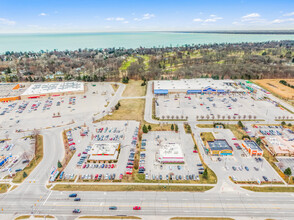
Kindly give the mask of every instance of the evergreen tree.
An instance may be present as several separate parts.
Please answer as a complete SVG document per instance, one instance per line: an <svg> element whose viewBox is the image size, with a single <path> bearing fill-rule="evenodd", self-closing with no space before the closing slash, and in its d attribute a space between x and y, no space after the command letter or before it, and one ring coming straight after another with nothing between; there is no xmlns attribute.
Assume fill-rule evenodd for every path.
<svg viewBox="0 0 294 220"><path fill-rule="evenodd" d="M174 131L174 125L172 123L171 128L171 130Z"/></svg>
<svg viewBox="0 0 294 220"><path fill-rule="evenodd" d="M58 168L62 168L62 165L60 161L58 159L58 165L57 163L58 167Z"/></svg>
<svg viewBox="0 0 294 220"><path fill-rule="evenodd" d="M148 129L150 132L151 128L151 125L148 125Z"/></svg>
<svg viewBox="0 0 294 220"><path fill-rule="evenodd" d="M208 178L208 172L206 167L203 173L203 178L206 179Z"/></svg>
<svg viewBox="0 0 294 220"><path fill-rule="evenodd" d="M148 130L145 124L144 123L143 129L142 127L143 133L148 133Z"/></svg>
<svg viewBox="0 0 294 220"><path fill-rule="evenodd" d="M26 172L23 172L23 178L26 178L28 176Z"/></svg>

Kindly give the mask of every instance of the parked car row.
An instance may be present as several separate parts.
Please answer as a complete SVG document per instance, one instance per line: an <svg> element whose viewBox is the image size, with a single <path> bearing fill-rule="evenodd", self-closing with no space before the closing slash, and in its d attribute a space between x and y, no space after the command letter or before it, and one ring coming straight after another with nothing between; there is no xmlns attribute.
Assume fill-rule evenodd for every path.
<svg viewBox="0 0 294 220"><path fill-rule="evenodd" d="M73 140L72 134L70 130L66 132L66 134L69 147L70 145L70 150L75 150L76 149L75 146L75 142Z"/></svg>
<svg viewBox="0 0 294 220"><path fill-rule="evenodd" d="M116 178L116 174L114 173L110 174L106 173L105 175L103 174L96 174L94 175L90 174L80 175L80 179L85 180L114 180ZM123 178L123 174L119 174L121 175L117 178L121 179Z"/></svg>
<svg viewBox="0 0 294 220"><path fill-rule="evenodd" d="M282 133L276 130L259 130L261 134L266 135L282 135Z"/></svg>
<svg viewBox="0 0 294 220"><path fill-rule="evenodd" d="M233 166L232 165L232 169L235 171L242 171L243 169L247 171L251 170L246 166L243 168L243 166L237 166L239 167ZM255 171L259 171L259 168L255 167L254 168Z"/></svg>
<svg viewBox="0 0 294 220"><path fill-rule="evenodd" d="M115 164L91 164L87 163L89 164L85 164L81 167L84 168L102 168L100 169L106 168L110 168L108 169L113 168L117 167L116 166Z"/></svg>
<svg viewBox="0 0 294 220"><path fill-rule="evenodd" d="M152 180L191 180L198 181L200 180L199 176L195 174L185 175L166 175L164 178L162 174L158 175L154 175L153 173L152 178ZM152 177L149 177L148 173L147 172L145 175L145 179L148 180L150 180L148 179Z"/></svg>
<svg viewBox="0 0 294 220"><path fill-rule="evenodd" d="M146 139L142 139L141 144L141 150L145 150L146 148L146 144L147 140Z"/></svg>
<svg viewBox="0 0 294 220"><path fill-rule="evenodd" d="M16 103L11 103L13 104L9 104L8 107L4 108L3 110L0 114L1 115L5 115L5 113L10 113L8 112L12 111L12 108L13 110L16 105ZM18 110L15 111L18 112Z"/></svg>
<svg viewBox="0 0 294 220"><path fill-rule="evenodd" d="M95 139L98 141L119 141L122 137L123 139L123 135L115 135L112 137L109 136L111 135L102 135L100 136L99 134L95 136Z"/></svg>
<svg viewBox="0 0 294 220"><path fill-rule="evenodd" d="M69 100L69 104L71 105L75 105L76 101L76 97L72 96L74 97L70 97Z"/></svg>
<svg viewBox="0 0 294 220"><path fill-rule="evenodd" d="M119 133L122 131L120 130L119 129L110 127L111 128L105 127L105 130L104 127L101 128L97 128L96 131L98 133L112 133L110 132L115 133Z"/></svg>
<svg viewBox="0 0 294 220"><path fill-rule="evenodd" d="M51 110L50 109L52 105L52 100L48 100L50 99L46 100L44 106L43 107L43 111L47 110Z"/></svg>

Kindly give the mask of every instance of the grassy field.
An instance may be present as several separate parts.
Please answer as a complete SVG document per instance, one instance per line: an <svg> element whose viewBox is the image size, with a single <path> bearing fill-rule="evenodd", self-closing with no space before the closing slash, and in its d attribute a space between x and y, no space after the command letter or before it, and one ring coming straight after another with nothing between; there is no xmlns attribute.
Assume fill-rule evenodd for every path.
<svg viewBox="0 0 294 220"><path fill-rule="evenodd" d="M214 128L213 124L198 124L197 127L202 128Z"/></svg>
<svg viewBox="0 0 294 220"><path fill-rule="evenodd" d="M172 220L234 220L233 218L229 218L215 217L173 217L169 219Z"/></svg>
<svg viewBox="0 0 294 220"><path fill-rule="evenodd" d="M129 80L129 82L130 83L126 84L126 87L122 95L124 97L136 97L145 96L146 92L146 86L142 86L140 85L144 82L141 80Z"/></svg>
<svg viewBox="0 0 294 220"><path fill-rule="evenodd" d="M211 133L213 132L202 132L200 135L204 143L206 143L208 141L214 141L215 138L213 134Z"/></svg>
<svg viewBox="0 0 294 220"><path fill-rule="evenodd" d="M36 152L35 156L30 162L22 171L16 173L15 177L14 177L12 182L17 183L22 183L25 178L23 177L23 173L26 172L28 176L41 161L43 157L43 137L42 135L38 135L36 139Z"/></svg>
<svg viewBox="0 0 294 220"><path fill-rule="evenodd" d="M234 135L238 140L241 140L244 135L246 135L248 134L237 125L232 124L228 124L224 126L227 128L225 129L230 129Z"/></svg>
<svg viewBox="0 0 294 220"><path fill-rule="evenodd" d="M199 192L206 191L214 187L210 186L192 186L186 185L188 186L176 186L148 185L84 185L77 185L71 184L73 185L67 184L69 185L63 184L56 184L52 189L52 190L61 191L184 191Z"/></svg>
<svg viewBox="0 0 294 220"><path fill-rule="evenodd" d="M121 105L118 110L116 110L111 114L113 115L108 115L97 121L106 120L134 120L143 121L144 116L145 100L146 99L122 99L124 100L120 100L120 105Z"/></svg>
<svg viewBox="0 0 294 220"><path fill-rule="evenodd" d="M134 216L82 216L77 219L141 219L140 217Z"/></svg>
<svg viewBox="0 0 294 220"><path fill-rule="evenodd" d="M289 99L293 100L294 98L294 89L291 88L280 83L278 82L283 79L262 79L263 80L253 80L253 82L257 84L271 92L279 97L281 97L284 99L289 100ZM292 85L294 85L294 79L284 79L286 81Z"/></svg>
<svg viewBox="0 0 294 220"><path fill-rule="evenodd" d="M294 192L294 187L271 187L269 186L265 187L249 186L245 186L241 187L244 188L244 189L256 192Z"/></svg>
<svg viewBox="0 0 294 220"><path fill-rule="evenodd" d="M49 215L34 215L34 218L40 218L44 219L47 218L45 219L50 218L50 219L55 218L53 216ZM29 215L24 215L20 216L16 218L15 219L15 220L28 219L32 216Z"/></svg>
<svg viewBox="0 0 294 220"><path fill-rule="evenodd" d="M156 124L144 123L148 128L149 124L151 127L151 131L172 131L171 128L171 124Z"/></svg>
<svg viewBox="0 0 294 220"><path fill-rule="evenodd" d="M121 68L120 66L120 70L124 71L128 69L127 68L131 65L132 62L136 62L137 60L137 59L131 56L129 57L123 62Z"/></svg>
<svg viewBox="0 0 294 220"><path fill-rule="evenodd" d="M10 185L8 184L0 184L0 193L4 193L8 191L6 190L9 189Z"/></svg>

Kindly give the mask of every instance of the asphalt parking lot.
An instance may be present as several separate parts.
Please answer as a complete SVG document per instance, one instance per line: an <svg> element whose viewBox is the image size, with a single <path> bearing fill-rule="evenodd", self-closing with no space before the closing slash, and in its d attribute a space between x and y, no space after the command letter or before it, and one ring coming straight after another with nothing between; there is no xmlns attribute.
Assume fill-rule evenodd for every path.
<svg viewBox="0 0 294 220"><path fill-rule="evenodd" d="M176 180L181 174L181 179L183 180L187 179L185 175L195 175L195 179L199 175L198 170L200 167L196 165L201 163L198 153L193 153L194 147L194 143L190 134L186 134L183 129L180 129L178 133L170 131L170 132L160 131L162 132L148 132L147 134L143 134L142 140L146 139L146 145L145 155L146 155L144 159L145 163L145 174L148 174L147 179L159 180L161 175L163 180L166 180L166 175L172 175L173 180ZM181 145L184 156L184 164L160 164L156 159L156 154L159 148L163 143L177 143Z"/></svg>
<svg viewBox="0 0 294 220"><path fill-rule="evenodd" d="M67 124L74 120L83 119L85 115L92 115L103 111L108 102L110 102L113 97L114 92L112 86L108 83L88 83L86 86L86 92L82 95L75 95L57 96L48 98L20 100L8 103L0 103L0 127L18 127L22 130L43 128L60 125Z"/></svg>
<svg viewBox="0 0 294 220"><path fill-rule="evenodd" d="M265 181L263 177L264 176L270 181L277 182L282 181L281 177L280 177L267 161L267 160L262 157L251 157L248 153L242 146L240 140L232 140L236 138L235 137L232 132L228 129L213 129L213 134L216 139L226 139L228 143L233 149L233 156L210 156L211 161L214 168L223 173L223 176L227 176L227 177L231 176L234 181L255 181L260 182ZM241 149L236 149L235 142L241 146Z"/></svg>
<svg viewBox="0 0 294 220"><path fill-rule="evenodd" d="M135 121L103 121L98 123L97 123L90 127L86 136L81 136L81 129L77 128L71 131L73 139L75 143L76 151L72 158L67 166L64 171L64 177L66 178L71 175L80 176L84 179L94 179L97 174L102 175L102 179L105 179L111 175L115 174L115 179L119 179L120 174L126 175L126 166L131 148L134 148L133 141L133 136L137 127L139 127L139 123ZM81 166L77 166L78 162L83 155L87 148L87 146L91 146L95 142L100 142L117 142L121 143L121 148L118 159L117 163L112 162L112 163L105 162L97 163L88 163L86 158ZM99 129L103 128L103 130L100 134ZM119 139L115 138L119 136Z"/></svg>
<svg viewBox="0 0 294 220"><path fill-rule="evenodd" d="M1 153L0 151L1 161L5 160L4 159L4 158L8 158L7 162L2 165L1 166L0 179L4 178L6 176L14 173L21 169L23 169L27 164L27 162L23 163L26 160L30 160L33 158L34 154L34 143L35 145L34 139L32 140L29 138L15 137L11 140L5 141L6 142L1 141L0 146Z"/></svg>
<svg viewBox="0 0 294 220"><path fill-rule="evenodd" d="M179 119L188 117L191 119L207 119L207 115L211 120L212 116L216 119L228 119L228 115L233 119L255 119L262 119L266 120L269 118L275 119L277 117L293 117L293 115L286 110L275 106L275 103L267 99L258 99L253 95L245 93L247 94L225 94L207 95L209 94L202 95L198 94L194 95L178 94L171 94L164 96L158 96L156 102L156 116L160 118L170 118Z"/></svg>
<svg viewBox="0 0 294 220"><path fill-rule="evenodd" d="M276 164L280 169L283 173L289 166L291 168L292 172L292 176L294 176L293 169L294 171L294 158L290 157L276 157L278 161L277 163L276 161Z"/></svg>

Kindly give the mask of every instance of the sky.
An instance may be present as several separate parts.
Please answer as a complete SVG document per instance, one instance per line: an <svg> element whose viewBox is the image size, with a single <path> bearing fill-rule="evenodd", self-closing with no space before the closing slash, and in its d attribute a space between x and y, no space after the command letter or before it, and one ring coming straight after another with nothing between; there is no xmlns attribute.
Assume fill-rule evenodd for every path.
<svg viewBox="0 0 294 220"><path fill-rule="evenodd" d="M207 0L104 0L0 0L0 33L59 33L82 32L118 32L141 31L192 31L217 30L294 30L294 0L253 0L217 0L213 1Z"/></svg>

